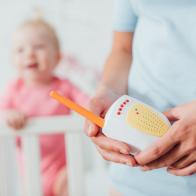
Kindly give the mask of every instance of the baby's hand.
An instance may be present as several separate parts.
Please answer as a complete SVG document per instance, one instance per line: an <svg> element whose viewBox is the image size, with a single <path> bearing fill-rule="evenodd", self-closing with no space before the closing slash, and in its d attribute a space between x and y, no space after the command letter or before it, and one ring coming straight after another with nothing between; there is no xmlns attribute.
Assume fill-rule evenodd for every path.
<svg viewBox="0 0 196 196"><path fill-rule="evenodd" d="M24 114L20 112L15 110L10 110L12 111L7 111L4 117L5 117L5 121L7 124L7 125L16 130L22 129L26 124L27 119L25 115Z"/></svg>

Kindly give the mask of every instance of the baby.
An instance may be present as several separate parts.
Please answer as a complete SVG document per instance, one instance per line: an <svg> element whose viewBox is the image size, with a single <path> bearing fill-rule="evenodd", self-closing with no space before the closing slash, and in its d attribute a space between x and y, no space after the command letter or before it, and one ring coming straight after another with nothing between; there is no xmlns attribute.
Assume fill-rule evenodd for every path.
<svg viewBox="0 0 196 196"><path fill-rule="evenodd" d="M16 31L13 37L13 46L12 55L13 63L19 71L19 77L10 84L0 101L0 108L3 118L8 126L17 130L24 128L29 117L59 115L69 115L71 110L61 105L49 97L49 92L53 90L57 91L74 101L83 104L87 101L87 96L69 81L60 79L54 75L54 70L57 66L61 58L59 41L56 33L52 26L42 19L37 19L24 22ZM51 135L40 135L41 166L42 179L44 196L67 196L67 180L65 174L66 163L64 138L63 134L55 134ZM21 157L22 155L21 147L19 148Z"/></svg>

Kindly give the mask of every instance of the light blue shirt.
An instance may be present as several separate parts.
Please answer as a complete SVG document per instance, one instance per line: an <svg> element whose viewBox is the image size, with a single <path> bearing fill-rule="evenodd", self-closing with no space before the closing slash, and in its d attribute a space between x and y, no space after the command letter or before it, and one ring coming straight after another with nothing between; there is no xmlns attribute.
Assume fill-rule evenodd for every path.
<svg viewBox="0 0 196 196"><path fill-rule="evenodd" d="M196 0L115 0L114 23L114 30L122 32L134 32L133 49L133 60L129 80L129 94L145 102L162 111L180 104L196 99ZM137 168L132 168L122 165L113 165L111 168L111 178L114 186L126 196L196 196L196 175L185 177L179 177L168 174L164 169L156 170L144 173Z"/></svg>

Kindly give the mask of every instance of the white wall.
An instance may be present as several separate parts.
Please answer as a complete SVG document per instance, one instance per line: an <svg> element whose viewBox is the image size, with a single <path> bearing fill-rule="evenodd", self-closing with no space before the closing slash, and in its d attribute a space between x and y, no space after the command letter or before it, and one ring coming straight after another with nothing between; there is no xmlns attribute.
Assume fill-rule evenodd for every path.
<svg viewBox="0 0 196 196"><path fill-rule="evenodd" d="M85 65L101 70L105 59L110 47L111 37L111 30L112 0L40 0L21 0L15 1L11 0L3 1L5 0L0 0L0 22L1 26L0 35L0 93L2 89L13 76L16 73L10 60L10 48L11 34L19 23L32 15L34 7L38 7L42 8L45 17L54 24L57 29L61 40L63 51L74 55Z"/></svg>

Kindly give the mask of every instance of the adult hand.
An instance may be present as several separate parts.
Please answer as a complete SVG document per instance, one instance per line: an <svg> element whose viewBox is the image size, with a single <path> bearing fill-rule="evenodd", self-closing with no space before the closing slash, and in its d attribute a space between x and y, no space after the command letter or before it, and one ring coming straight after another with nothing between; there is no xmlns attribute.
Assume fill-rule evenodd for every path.
<svg viewBox="0 0 196 196"><path fill-rule="evenodd" d="M196 101L179 106L170 110L164 113L168 118L170 120L175 122L167 133L151 147L145 151L142 152L135 156L138 163L143 166L142 168L144 171L158 168L167 167L168 171L174 175L183 176L191 175L196 173Z"/></svg>
<svg viewBox="0 0 196 196"><path fill-rule="evenodd" d="M131 147L129 145L107 137L102 133L100 128L94 124L88 121L86 121L85 130L86 134L89 136L96 146L98 150L102 156L105 160L114 162L119 163L126 164L130 166L134 166L136 163L135 159L130 155L131 151ZM96 94L91 100L89 106L90 111L91 111L95 114L104 118L107 111L111 105L119 96L119 95L110 89L104 86L103 86L101 87L100 87Z"/></svg>

